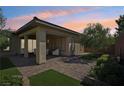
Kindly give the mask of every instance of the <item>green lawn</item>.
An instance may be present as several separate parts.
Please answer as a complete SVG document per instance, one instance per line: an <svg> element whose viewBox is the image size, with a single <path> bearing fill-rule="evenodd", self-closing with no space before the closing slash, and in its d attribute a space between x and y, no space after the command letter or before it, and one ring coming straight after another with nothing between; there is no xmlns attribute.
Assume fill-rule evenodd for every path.
<svg viewBox="0 0 124 93"><path fill-rule="evenodd" d="M30 85L37 86L79 86L80 85L80 81L77 80L63 74L53 70L48 70L46 71L33 76L29 77L30 81Z"/></svg>
<svg viewBox="0 0 124 93"><path fill-rule="evenodd" d="M1 57L0 60L0 85L21 85L22 83L21 74L17 69L15 66L15 65L12 64L11 60L7 57Z"/></svg>

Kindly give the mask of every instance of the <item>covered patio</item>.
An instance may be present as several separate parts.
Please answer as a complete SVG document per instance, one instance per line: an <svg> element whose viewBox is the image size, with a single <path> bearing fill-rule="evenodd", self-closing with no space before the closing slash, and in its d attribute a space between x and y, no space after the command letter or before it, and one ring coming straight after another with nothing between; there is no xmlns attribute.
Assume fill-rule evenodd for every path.
<svg viewBox="0 0 124 93"><path fill-rule="evenodd" d="M28 58L29 56L29 47L32 45L33 47L33 41L35 40L36 45L36 49L35 47L32 52L36 55L36 62L37 64L41 64L46 62L46 56L50 55L63 56L79 55L83 52L83 48L80 44L79 41L80 37L80 33L78 33L76 32L65 28L48 22L41 20L36 17L34 17L33 20L32 20L23 26L19 29L18 28L17 32L13 34L15 35L10 39L11 44L10 49L12 54L21 54L22 46L22 40L24 40L24 57ZM30 42L29 44L29 39L32 40L32 44Z"/></svg>

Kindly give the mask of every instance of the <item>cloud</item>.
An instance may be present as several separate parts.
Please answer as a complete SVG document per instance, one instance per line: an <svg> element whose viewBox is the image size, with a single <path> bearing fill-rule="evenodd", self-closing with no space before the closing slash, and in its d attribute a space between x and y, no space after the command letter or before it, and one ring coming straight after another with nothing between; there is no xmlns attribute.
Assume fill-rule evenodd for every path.
<svg viewBox="0 0 124 93"><path fill-rule="evenodd" d="M114 29L116 26L115 19L110 19L112 18L108 19L95 19L81 20L74 20L63 23L62 25L67 28L74 30L78 32L82 32L85 27L87 27L87 24L92 23L100 23L105 27L109 27L107 28Z"/></svg>
<svg viewBox="0 0 124 93"><path fill-rule="evenodd" d="M7 20L6 28L10 28L16 30L23 25L28 22L32 19L30 16L23 16L19 17L13 18Z"/></svg>
<svg viewBox="0 0 124 93"><path fill-rule="evenodd" d="M93 9L96 7L92 8L94 7L85 8L87 7L83 8L79 7L77 8L68 9L60 10L62 9L54 10L49 10L41 12L33 13L28 15L20 16L13 18L7 20L7 24L6 28L16 29L16 30L26 23L30 21L34 16L36 16L41 19L45 20L56 17L66 16L78 13L88 11Z"/></svg>
<svg viewBox="0 0 124 93"><path fill-rule="evenodd" d="M76 14L83 12L85 12L99 8L101 7L74 7L76 8L68 9L64 9L48 10L40 12L36 12L35 14L35 12L31 14L15 17L7 20L7 24L6 28L9 28L17 30L18 29L25 24L31 20L32 20L33 17L36 16L41 19L44 20L52 19L55 20L52 18L58 18L58 20L62 18L62 16L70 16L71 19L71 15ZM67 21L63 19L65 22L62 24L61 25L67 28L74 30L78 32L82 32L83 30L87 25L87 24L92 23L101 23L104 27L108 27L112 29L114 32L114 28L116 27L115 19L114 18L101 19L100 17L102 16L104 18L104 16L102 14L98 13L91 13L93 14L88 14L82 19L72 19L71 21Z"/></svg>

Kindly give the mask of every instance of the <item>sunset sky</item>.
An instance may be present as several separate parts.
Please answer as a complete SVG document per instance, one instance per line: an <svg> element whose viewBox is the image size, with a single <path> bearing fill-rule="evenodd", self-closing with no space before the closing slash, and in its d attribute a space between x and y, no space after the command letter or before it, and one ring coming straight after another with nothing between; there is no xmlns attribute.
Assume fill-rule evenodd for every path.
<svg viewBox="0 0 124 93"><path fill-rule="evenodd" d="M5 6L3 7L1 7L3 11L4 15L7 19L7 23L6 28L10 28L16 30L23 25L28 22L35 16L36 16L41 19L58 25L74 30L78 32L83 32L84 28L90 23L98 23L98 22L102 24L103 26L108 27L111 29L111 33L114 33L116 25L115 20L119 18L119 14L120 15L124 14L124 7L87 7L89 6L81 7L74 7L56 6L57 7L50 6L52 7L45 6L39 7L41 6L20 7L16 7L8 6L10 7Z"/></svg>

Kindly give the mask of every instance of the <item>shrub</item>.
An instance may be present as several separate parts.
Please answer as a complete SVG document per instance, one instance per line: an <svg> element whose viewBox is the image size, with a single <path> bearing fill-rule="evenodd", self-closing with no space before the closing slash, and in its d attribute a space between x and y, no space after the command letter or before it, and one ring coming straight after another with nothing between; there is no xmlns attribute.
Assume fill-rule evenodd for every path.
<svg viewBox="0 0 124 93"><path fill-rule="evenodd" d="M11 62L11 60L7 57L2 56L1 58L0 56L0 70L1 70L14 67L14 66Z"/></svg>
<svg viewBox="0 0 124 93"><path fill-rule="evenodd" d="M86 54L81 56L82 59L90 60L97 59L100 55L101 54L91 53L90 54Z"/></svg>
<svg viewBox="0 0 124 93"><path fill-rule="evenodd" d="M96 66L93 68L92 69L90 73L91 75L92 76L98 79L107 83L111 85L123 85L124 83L124 67L116 62L114 61L113 60L111 57L106 55L107 56L104 55L102 56L99 58L98 58Z"/></svg>
<svg viewBox="0 0 124 93"><path fill-rule="evenodd" d="M95 65L99 66L103 63L111 61L111 59L109 55L105 54L103 55L97 59L97 64Z"/></svg>
<svg viewBox="0 0 124 93"><path fill-rule="evenodd" d="M0 34L0 51L2 51L8 47L9 45L9 41L7 37L5 36L1 36Z"/></svg>

